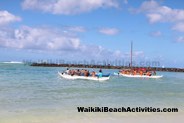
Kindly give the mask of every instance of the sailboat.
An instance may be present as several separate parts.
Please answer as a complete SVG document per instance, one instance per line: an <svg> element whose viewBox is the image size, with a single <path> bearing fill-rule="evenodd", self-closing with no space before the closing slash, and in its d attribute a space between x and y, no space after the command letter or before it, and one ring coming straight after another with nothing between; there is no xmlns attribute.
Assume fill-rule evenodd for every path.
<svg viewBox="0 0 184 123"><path fill-rule="evenodd" d="M133 47L133 42L131 42L131 53L130 62L130 66L129 64L130 69L127 69L121 70L117 73L114 73L114 75L116 75L132 78L161 78L164 76L162 75L156 75L156 73L155 71L153 76L152 73L152 72L145 69L146 68L142 69L139 69L134 71L132 68L133 68L132 65L132 61ZM142 71L149 71L145 73L145 72ZM139 74L136 72L139 71Z"/></svg>

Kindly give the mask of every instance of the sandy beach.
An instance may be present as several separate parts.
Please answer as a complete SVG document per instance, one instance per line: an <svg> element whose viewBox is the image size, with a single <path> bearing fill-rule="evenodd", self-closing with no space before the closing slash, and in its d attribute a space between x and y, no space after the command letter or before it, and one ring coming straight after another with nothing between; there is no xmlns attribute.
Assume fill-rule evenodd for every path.
<svg viewBox="0 0 184 123"><path fill-rule="evenodd" d="M136 114L132 113L134 114L119 115L111 114L78 114L76 117L75 115L69 116L57 115L50 117L52 116L38 116L34 115L24 116L23 117L17 116L13 118L11 116L10 120L8 117L4 118L1 118L0 122L3 123L114 123L112 122L119 123L183 123L184 117L184 113L166 114L161 114L157 113L153 114Z"/></svg>

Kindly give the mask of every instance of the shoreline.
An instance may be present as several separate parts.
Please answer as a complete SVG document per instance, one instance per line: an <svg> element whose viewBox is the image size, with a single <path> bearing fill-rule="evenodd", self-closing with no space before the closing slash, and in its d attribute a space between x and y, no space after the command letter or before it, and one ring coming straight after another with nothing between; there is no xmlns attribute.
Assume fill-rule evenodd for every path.
<svg viewBox="0 0 184 123"><path fill-rule="evenodd" d="M77 64L63 64L47 63L33 63L31 64L30 65L30 66L39 67L68 67L83 68L95 68L110 69L130 69L130 67L126 66L119 66L103 65L93 65ZM140 68L144 68L154 71L158 71L173 72L184 72L184 68L169 68L153 67L131 67L134 69Z"/></svg>

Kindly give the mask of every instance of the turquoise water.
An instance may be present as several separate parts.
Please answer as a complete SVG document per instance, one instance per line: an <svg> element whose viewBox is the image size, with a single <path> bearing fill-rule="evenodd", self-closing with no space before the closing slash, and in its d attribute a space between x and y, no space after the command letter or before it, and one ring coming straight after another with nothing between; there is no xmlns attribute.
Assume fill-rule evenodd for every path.
<svg viewBox="0 0 184 123"><path fill-rule="evenodd" d="M80 80L68 80L60 78L56 72L64 70L67 68L49 67L33 67L21 64L9 64L1 63L0 66L0 123L13 122L11 123L18 122L22 123L24 120L26 123L37 122L44 122L45 117L48 117L47 121L67 119L67 118L76 117L81 114L77 112L76 106L105 106L116 107L129 106L133 107L137 106L146 107L144 106L161 107L178 107L180 112L183 112L184 102L184 73L160 72L157 73L165 76L161 79L142 79L128 78L113 76L109 80L104 82ZM111 73L116 72L119 70L103 70L104 73Z"/></svg>

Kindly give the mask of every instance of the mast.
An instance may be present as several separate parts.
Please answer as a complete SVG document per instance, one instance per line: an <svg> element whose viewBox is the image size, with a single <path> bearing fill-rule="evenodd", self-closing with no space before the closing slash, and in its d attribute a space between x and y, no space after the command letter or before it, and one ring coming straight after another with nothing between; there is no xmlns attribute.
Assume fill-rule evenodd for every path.
<svg viewBox="0 0 184 123"><path fill-rule="evenodd" d="M132 52L133 48L133 42L131 40L131 59L130 66L132 70L132 60L133 50Z"/></svg>

